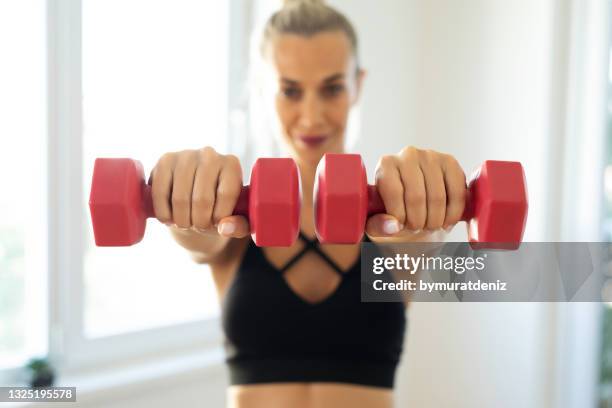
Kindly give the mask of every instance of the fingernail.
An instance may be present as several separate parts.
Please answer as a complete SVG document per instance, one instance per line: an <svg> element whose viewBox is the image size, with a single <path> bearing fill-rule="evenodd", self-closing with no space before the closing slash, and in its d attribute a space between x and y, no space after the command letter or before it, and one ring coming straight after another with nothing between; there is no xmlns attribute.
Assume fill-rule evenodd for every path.
<svg viewBox="0 0 612 408"><path fill-rule="evenodd" d="M453 225L448 225L450 226L443 226L443 230L448 233L449 232L453 229Z"/></svg>
<svg viewBox="0 0 612 408"><path fill-rule="evenodd" d="M232 234L235 230L236 228L233 222L225 222L220 224L219 223L218 230L219 234L224 235L228 235Z"/></svg>
<svg viewBox="0 0 612 408"><path fill-rule="evenodd" d="M423 230L419 229L415 229L417 230L411 230L412 233L416 235L417 234L421 232Z"/></svg>
<svg viewBox="0 0 612 408"><path fill-rule="evenodd" d="M387 234L391 235L396 233L400 230L398 222L395 220L385 220L383 224L383 231Z"/></svg>

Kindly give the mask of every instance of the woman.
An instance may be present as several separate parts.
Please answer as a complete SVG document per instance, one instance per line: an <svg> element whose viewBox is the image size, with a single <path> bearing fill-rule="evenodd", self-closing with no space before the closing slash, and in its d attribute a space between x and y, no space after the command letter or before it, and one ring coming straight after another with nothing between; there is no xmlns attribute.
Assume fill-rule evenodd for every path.
<svg viewBox="0 0 612 408"><path fill-rule="evenodd" d="M231 384L227 394L229 405L237 408L274 407L314 408L323 407L351 407L380 408L391 407L395 370L400 357L405 327L404 305L397 303L360 303L359 264L360 245L318 245L315 241L312 198L316 165L326 152L344 153L345 130L350 109L358 99L364 78L357 56L357 38L351 25L343 15L319 1L298 0L289 2L267 21L260 52L269 66L275 91L274 106L282 142L299 167L303 195L300 239L291 247L256 248L249 235L249 226L246 218L231 215L242 184L241 166L236 156L219 154L210 147L164 154L152 171L150 180L157 218L168 225L176 241L190 252L196 262L209 264L223 305L223 323ZM453 156L407 146L397 154L381 157L376 170L376 184L388 213L371 217L367 222L365 239L375 242L429 240L443 228L447 230L460 220L466 196L465 175Z"/></svg>

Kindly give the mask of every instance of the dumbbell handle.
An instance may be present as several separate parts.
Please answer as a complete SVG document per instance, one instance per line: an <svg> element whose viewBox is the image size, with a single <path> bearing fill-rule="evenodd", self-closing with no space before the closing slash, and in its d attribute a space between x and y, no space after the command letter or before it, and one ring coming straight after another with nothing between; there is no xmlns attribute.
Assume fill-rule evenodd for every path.
<svg viewBox="0 0 612 408"><path fill-rule="evenodd" d="M367 184L368 196L368 209L367 213L368 217L377 214L386 213L386 209L383 201L375 185L371 185ZM468 221L473 218L472 209L472 203L470 199L471 195L471 188L468 188L468 192L465 207L460 221Z"/></svg>
<svg viewBox="0 0 612 408"><path fill-rule="evenodd" d="M249 196L249 187L249 185L242 186L239 196L234 209L231 215L240 215L246 217L248 220ZM145 183L144 188L143 196L144 204L143 202L145 213L147 218L156 218L153 206L151 187L150 185Z"/></svg>

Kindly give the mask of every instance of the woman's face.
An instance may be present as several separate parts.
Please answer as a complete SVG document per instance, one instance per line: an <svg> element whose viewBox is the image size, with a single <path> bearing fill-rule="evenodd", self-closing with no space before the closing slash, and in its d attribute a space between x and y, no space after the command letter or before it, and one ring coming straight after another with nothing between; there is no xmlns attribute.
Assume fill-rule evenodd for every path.
<svg viewBox="0 0 612 408"><path fill-rule="evenodd" d="M355 58L348 37L341 31L321 32L311 37L288 34L278 36L271 44L270 55L274 73L275 105L281 129L282 138L294 156L303 161L317 163L325 152L342 152L344 147L345 130L351 105L356 102L360 90L363 73L357 71Z"/></svg>

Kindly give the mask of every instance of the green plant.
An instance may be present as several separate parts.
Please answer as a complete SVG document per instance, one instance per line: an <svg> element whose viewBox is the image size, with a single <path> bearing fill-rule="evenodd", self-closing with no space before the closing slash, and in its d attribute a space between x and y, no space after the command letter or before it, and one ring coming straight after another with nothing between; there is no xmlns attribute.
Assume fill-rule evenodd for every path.
<svg viewBox="0 0 612 408"><path fill-rule="evenodd" d="M54 375L53 369L46 357L37 357L31 359L27 362L26 367L28 369L30 376L29 382L31 387L45 387L53 385Z"/></svg>

